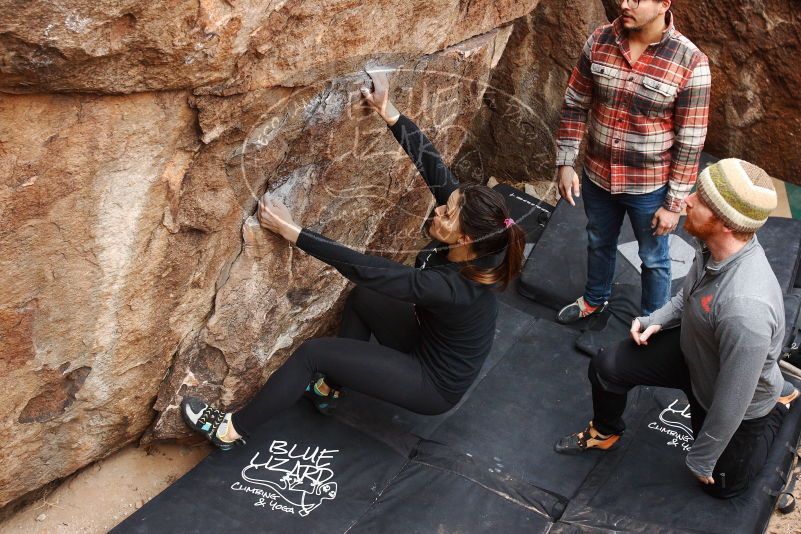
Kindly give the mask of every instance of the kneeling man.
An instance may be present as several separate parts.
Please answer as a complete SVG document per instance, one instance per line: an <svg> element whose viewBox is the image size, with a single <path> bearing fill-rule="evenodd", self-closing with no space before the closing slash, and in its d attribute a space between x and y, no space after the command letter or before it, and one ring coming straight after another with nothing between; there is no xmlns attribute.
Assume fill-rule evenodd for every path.
<svg viewBox="0 0 801 534"><path fill-rule="evenodd" d="M689 399L694 442L686 458L686 466L704 485L706 492L723 499L743 493L762 467L781 420L798 391L784 380L777 363L784 335L783 293L754 232L763 225L778 202L770 177L759 167L737 159L724 159L703 171L697 181L697 191L687 198L685 229L699 240L701 247L679 293L661 308L632 322L631 339L597 353L589 367L594 412L593 419L585 430L562 439L554 446L558 453L575 454L591 449L608 450L616 444L625 427L622 417L628 391L638 384L682 389Z"/></svg>

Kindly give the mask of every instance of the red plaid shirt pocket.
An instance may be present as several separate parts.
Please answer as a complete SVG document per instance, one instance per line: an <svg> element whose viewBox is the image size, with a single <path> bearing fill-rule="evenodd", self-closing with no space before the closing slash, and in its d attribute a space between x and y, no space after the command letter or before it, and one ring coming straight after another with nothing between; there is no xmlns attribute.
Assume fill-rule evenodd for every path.
<svg viewBox="0 0 801 534"><path fill-rule="evenodd" d="M638 86L633 97L632 102L634 111L645 116L656 118L661 118L672 115L678 91L678 87L669 83L650 77L644 76L641 82Z"/></svg>
<svg viewBox="0 0 801 534"><path fill-rule="evenodd" d="M593 62L591 65L591 70L593 77L593 98L599 102L609 106L613 105L619 92L623 74L620 69L604 64Z"/></svg>

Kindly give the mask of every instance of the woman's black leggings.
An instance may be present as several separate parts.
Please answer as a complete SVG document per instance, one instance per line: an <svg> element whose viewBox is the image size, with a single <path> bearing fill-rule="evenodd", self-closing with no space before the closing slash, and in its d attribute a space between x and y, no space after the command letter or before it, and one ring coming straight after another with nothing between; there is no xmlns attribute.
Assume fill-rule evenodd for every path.
<svg viewBox="0 0 801 534"><path fill-rule="evenodd" d="M284 364L270 378L249 404L234 414L232 419L237 432L246 435L278 413L288 408L301 397L316 371L325 374L327 382L354 390L422 414L435 415L448 410L454 405L443 398L428 376L419 359L412 352L420 335L413 305L384 296L372 290L356 286L348 296L338 337L315 338L303 342ZM371 333L375 336L379 344L369 342Z"/></svg>

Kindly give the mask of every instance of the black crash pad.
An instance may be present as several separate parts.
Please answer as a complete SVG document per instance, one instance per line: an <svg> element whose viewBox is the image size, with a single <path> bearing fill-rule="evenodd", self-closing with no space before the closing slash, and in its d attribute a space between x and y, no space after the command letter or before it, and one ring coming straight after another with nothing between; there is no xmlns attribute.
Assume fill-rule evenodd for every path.
<svg viewBox="0 0 801 534"><path fill-rule="evenodd" d="M584 426L591 415L590 389L586 376L588 361L573 348L577 332L542 319L531 322L509 320L499 329L505 354L494 357L467 398L422 439L408 433L405 439L412 441L407 455L340 420L320 416L304 401L262 426L245 447L213 454L117 527L113 532L211 532L230 528L250 532L513 532L592 532L602 528L645 532L724 531L759 531L766 523L773 508L776 493L788 471L799 432L799 404L791 410L772 449L770 460L752 490L732 501L720 501L705 496L684 466L682 446L691 442L680 424L688 424L680 391L652 388L634 388L625 416L629 427L618 449L608 453L593 452L578 456L559 456L551 450L555 440ZM295 455L305 452L306 459L289 459L287 452L296 443ZM322 455L318 447L336 451ZM505 310L510 320L518 311Z"/></svg>
<svg viewBox="0 0 801 534"><path fill-rule="evenodd" d="M586 254L587 242L586 227L587 221L583 206L583 197L575 198L577 206L572 206L563 200L558 202L545 230L528 258L519 278L518 290L523 295L555 310L574 300L583 293L587 275ZM615 280L635 283L639 276L632 267L626 268L626 260L618 253ZM627 215L621 230L620 243L635 240Z"/></svg>
<svg viewBox="0 0 801 534"><path fill-rule="evenodd" d="M785 295L784 299L785 317L785 336L784 347L788 347L796 336L796 332L800 326L799 322L801 319L801 290L793 289L790 293Z"/></svg>
<svg viewBox="0 0 801 534"><path fill-rule="evenodd" d="M799 262L801 262L801 220L785 218L771 217L757 233L758 240L763 248L780 285L784 293L788 293L792 289L799 270Z"/></svg>
<svg viewBox="0 0 801 534"><path fill-rule="evenodd" d="M554 207L514 187L504 184L497 184L492 188L503 195L511 216L518 226L522 228L526 234L526 242L532 244L537 242L546 227Z"/></svg>
<svg viewBox="0 0 801 534"><path fill-rule="evenodd" d="M528 330L481 382L467 401L438 428L430 439L479 458L494 460L498 473L524 480L530 484L566 498L571 498L599 458L590 455L573 457L554 454L553 445L558 438L583 428L591 417L591 397L587 374L588 360L573 347L577 333L568 328L548 321L541 320Z"/></svg>
<svg viewBox="0 0 801 534"><path fill-rule="evenodd" d="M380 442L355 429L319 415L308 402L302 401L259 428L244 446L228 451L215 451L187 474L114 529L114 533L203 533L228 531L245 532L265 531L278 532L343 532L354 525L407 462L406 458Z"/></svg>
<svg viewBox="0 0 801 534"><path fill-rule="evenodd" d="M678 390L641 387L631 391L629 402L637 407L626 414L627 429L617 449L607 453L597 453L601 458L569 505L553 532L592 532L607 530L654 533L677 532L704 532L728 534L732 532L762 532L770 518L777 494L786 482L801 430L801 405L796 404L785 417L772 446L767 463L747 492L730 500L719 500L706 495L684 464L686 449L693 443L686 397Z"/></svg>
<svg viewBox="0 0 801 534"><path fill-rule="evenodd" d="M243 531L288 532L488 532L525 530L533 532L586 531L611 528L650 532L711 531L757 531L767 523L782 476L786 476L799 432L799 406L790 411L757 484L747 494L730 502L706 498L683 465L681 445L689 440L659 429L661 412L671 406L674 426L683 420L680 392L641 387L633 390L625 417L629 427L618 449L610 453L590 453L576 457L555 455L551 447L555 439L583 427L591 416L590 388L586 378L587 360L573 349L576 332L542 319L533 323L519 324L505 354L491 367L466 400L451 412L427 440L418 440L407 455L336 419L321 417L304 401L261 427L246 446L227 452L215 452L185 476L117 527L113 532L208 532L231 528ZM294 456L305 451L305 460L288 459L292 444L297 444ZM320 447L337 451L321 454Z"/></svg>
<svg viewBox="0 0 801 534"><path fill-rule="evenodd" d="M561 514L565 504L560 499L524 482L507 477L501 477L473 458L433 442L424 442L407 465L379 497L376 503L360 520L352 532L424 533L439 532L548 532L553 523L547 511L556 510Z"/></svg>

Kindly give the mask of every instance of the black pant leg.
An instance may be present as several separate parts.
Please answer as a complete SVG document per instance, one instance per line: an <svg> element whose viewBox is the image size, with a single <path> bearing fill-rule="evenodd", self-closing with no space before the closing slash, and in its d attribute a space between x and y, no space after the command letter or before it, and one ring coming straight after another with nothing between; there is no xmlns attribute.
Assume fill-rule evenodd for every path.
<svg viewBox="0 0 801 534"><path fill-rule="evenodd" d="M769 451L788 409L778 403L771 412L760 418L743 421L735 433L713 469L714 484L702 486L704 490L711 495L718 498L729 498L734 497L746 491L765 464Z"/></svg>
<svg viewBox="0 0 801 534"><path fill-rule="evenodd" d="M684 390L692 404L696 404L691 390L689 374L680 347L680 329L674 328L657 334L650 338L648 345L638 346L629 338L610 348L604 348L592 359L588 373L592 388L593 406L594 410L593 423L599 432L621 434L626 427L622 417L626 404L628 391L638 385L675 388Z"/></svg>
<svg viewBox="0 0 801 534"><path fill-rule="evenodd" d="M411 352L419 339L420 331L416 317L413 304L397 300L361 286L355 286L350 293L347 298L338 336L358 340L369 341L371 333L380 344L404 352Z"/></svg>
<svg viewBox="0 0 801 534"><path fill-rule="evenodd" d="M430 415L443 413L454 405L443 398L426 374L418 358L411 354L398 351L388 347L354 339L329 337L307 340L292 354L285 364L274 373L249 404L233 415L234 428L245 435L278 413L288 408L300 398L314 373L320 372L343 386L403 407L418 413Z"/></svg>

